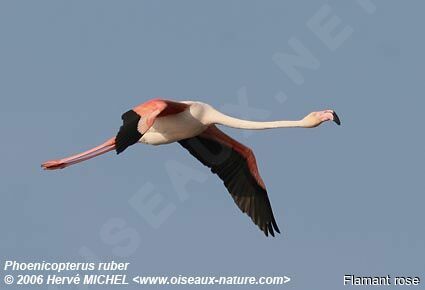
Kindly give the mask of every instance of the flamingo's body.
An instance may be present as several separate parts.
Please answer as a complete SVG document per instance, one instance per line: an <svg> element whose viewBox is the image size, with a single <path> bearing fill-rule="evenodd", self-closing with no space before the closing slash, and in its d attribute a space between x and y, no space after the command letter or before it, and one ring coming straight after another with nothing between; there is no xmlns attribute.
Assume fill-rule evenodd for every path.
<svg viewBox="0 0 425 290"><path fill-rule="evenodd" d="M114 150L119 154L128 147L136 143L158 145L178 142L203 164L207 166L222 179L229 192L240 209L249 215L253 221L266 235L270 234L274 236L274 231L280 232L275 220L264 183L259 173L254 155L251 149L233 139L218 129L216 124L245 129L263 129L293 127L301 127L310 128L315 127L325 121L332 120L339 124L339 119L334 111L328 110L312 113L299 121L256 122L238 119L222 114L209 105L199 102L188 101L180 102L158 99L154 99L140 105L122 115L123 124L116 137L110 139L101 145L85 152L67 158L45 162L42 167L49 170L64 168Z"/></svg>

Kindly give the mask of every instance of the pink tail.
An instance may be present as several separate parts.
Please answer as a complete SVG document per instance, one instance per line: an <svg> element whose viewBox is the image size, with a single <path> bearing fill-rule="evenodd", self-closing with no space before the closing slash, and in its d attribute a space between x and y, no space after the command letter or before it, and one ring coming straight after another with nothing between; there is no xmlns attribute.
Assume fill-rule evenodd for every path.
<svg viewBox="0 0 425 290"><path fill-rule="evenodd" d="M88 160L95 157L106 153L115 149L115 138L111 138L101 145L96 147L92 149L76 155L66 158L58 160L53 160L45 162L41 165L43 169L47 170L51 170L62 169L75 164Z"/></svg>

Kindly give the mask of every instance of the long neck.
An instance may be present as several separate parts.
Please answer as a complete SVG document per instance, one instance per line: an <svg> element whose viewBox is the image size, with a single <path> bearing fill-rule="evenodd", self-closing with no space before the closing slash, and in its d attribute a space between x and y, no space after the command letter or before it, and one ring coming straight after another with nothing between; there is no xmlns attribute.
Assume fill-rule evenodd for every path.
<svg viewBox="0 0 425 290"><path fill-rule="evenodd" d="M245 120L240 119L231 117L223 114L219 112L216 112L219 114L215 114L214 123L215 123L235 128L246 129L259 130L264 129L281 128L302 127L301 121L291 121L283 120L275 121L261 122Z"/></svg>

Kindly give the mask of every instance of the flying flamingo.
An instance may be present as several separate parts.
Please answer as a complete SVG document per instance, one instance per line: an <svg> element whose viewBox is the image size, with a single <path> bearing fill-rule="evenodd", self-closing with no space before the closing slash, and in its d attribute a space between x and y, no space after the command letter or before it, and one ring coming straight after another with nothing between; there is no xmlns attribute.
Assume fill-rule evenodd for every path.
<svg viewBox="0 0 425 290"><path fill-rule="evenodd" d="M246 213L267 237L269 233L274 237L274 231L281 233L275 220L264 182L261 177L258 170L255 157L251 149L228 136L216 127L217 124L235 128L258 130L265 129L294 127L311 128L316 127L322 123L332 120L340 126L340 121L334 110L326 110L309 114L301 120L293 121L284 121L258 122L238 119L226 115L218 111L208 104L192 101L183 101L179 102L160 99L152 99L136 107L122 115L123 124L120 128L117 136L90 150L67 158L45 162L41 166L47 170L62 169L69 166L95 157L113 150L119 155L128 147L139 142L152 145L159 145L177 142L185 148L196 158L220 178L242 212Z"/></svg>

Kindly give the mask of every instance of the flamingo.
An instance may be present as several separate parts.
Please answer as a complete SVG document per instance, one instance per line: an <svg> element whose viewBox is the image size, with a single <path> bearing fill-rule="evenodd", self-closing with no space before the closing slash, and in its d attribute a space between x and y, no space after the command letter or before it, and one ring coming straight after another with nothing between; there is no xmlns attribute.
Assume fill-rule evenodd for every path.
<svg viewBox="0 0 425 290"><path fill-rule="evenodd" d="M332 110L326 110L310 113L301 120L291 121L282 120L278 121L260 122L239 119L231 117L220 112L208 104L196 101L174 101L156 98L135 107L122 115L123 123L117 135L91 150L66 158L44 162L41 167L47 170L61 169L87 160L114 150L119 154L126 150L129 146L139 143L154 145L159 145L177 142L221 179L236 204L242 212L246 213L265 235L275 236L275 231L280 234L267 193L266 187L259 173L254 154L251 149L235 140L218 129L216 125L222 125L234 128L255 130L293 127L312 128L331 120L340 125L340 121L336 113Z"/></svg>

